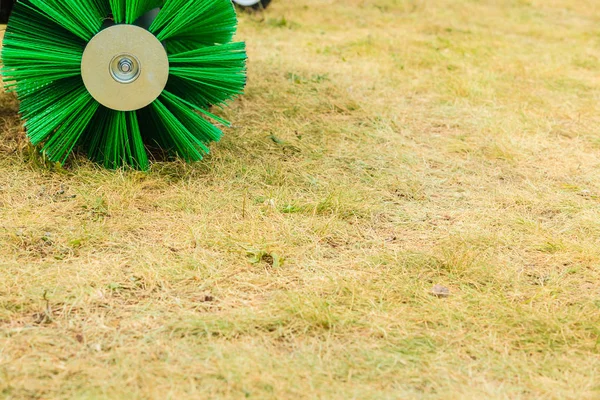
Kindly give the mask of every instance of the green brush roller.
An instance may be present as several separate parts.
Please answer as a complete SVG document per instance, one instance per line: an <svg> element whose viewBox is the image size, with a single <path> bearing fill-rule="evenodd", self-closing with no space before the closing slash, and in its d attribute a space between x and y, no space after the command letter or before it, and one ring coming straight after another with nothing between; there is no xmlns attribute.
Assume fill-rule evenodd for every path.
<svg viewBox="0 0 600 400"><path fill-rule="evenodd" d="M63 163L75 148L87 153L89 157L108 168L127 166L144 170L148 168L149 162L147 149L158 147L187 161L199 161L209 150L207 143L221 139L222 132L212 123L228 125L226 121L210 113L208 107L222 105L243 92L246 80L246 55L244 43L231 41L238 25L232 0L19 0L13 9L3 42L1 72L6 90L15 93L20 101L20 111L29 138L34 145L42 144L42 150L51 161Z"/></svg>

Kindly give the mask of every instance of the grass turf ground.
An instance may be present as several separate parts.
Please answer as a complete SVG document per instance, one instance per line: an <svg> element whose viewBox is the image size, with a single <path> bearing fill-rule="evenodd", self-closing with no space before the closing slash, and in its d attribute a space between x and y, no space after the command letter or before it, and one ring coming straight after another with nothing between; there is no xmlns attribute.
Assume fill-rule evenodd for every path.
<svg viewBox="0 0 600 400"><path fill-rule="evenodd" d="M422 1L418 0L278 0L263 14L241 16L239 38L248 42L250 60L248 94L220 113L234 122L221 143L212 145L213 154L201 163L157 162L148 173L104 170L77 156L62 169L48 164L26 144L13 97L1 96L0 179L0 396L7 398L337 398L341 399L432 398L600 398L600 106L600 8L591 0ZM451 290L448 297L431 296L432 287L439 284Z"/></svg>

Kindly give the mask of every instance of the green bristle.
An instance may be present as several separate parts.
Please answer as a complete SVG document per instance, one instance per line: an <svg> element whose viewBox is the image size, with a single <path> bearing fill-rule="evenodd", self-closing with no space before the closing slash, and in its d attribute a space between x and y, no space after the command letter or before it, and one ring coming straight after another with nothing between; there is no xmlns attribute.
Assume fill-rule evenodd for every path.
<svg viewBox="0 0 600 400"><path fill-rule="evenodd" d="M167 106L178 119L191 130L192 134L199 140L203 142L218 141L222 135L221 131L205 119L198 114L200 113L226 126L230 125L228 122L204 110L196 108L194 105L175 95L164 90L160 97Z"/></svg>
<svg viewBox="0 0 600 400"><path fill-rule="evenodd" d="M136 111L115 111L100 105L87 91L81 77L81 59L87 42L101 30L104 21L111 18L117 23L134 23L142 14L163 4L163 0L20 0L16 5L4 38L1 71L6 89L16 92L21 104L19 109L32 144L40 144L50 160L63 162L74 148L81 148L92 159L109 168L128 166L144 170L150 166L146 147L158 145L188 161L200 160L209 150L207 143L219 140L222 132L208 120L227 126L227 122L202 109L212 105L219 105L242 93L246 77L246 56L244 43L229 43L236 29L235 12L230 0L167 0L149 30L165 43L170 65L170 78L164 92L151 105Z"/></svg>
<svg viewBox="0 0 600 400"><path fill-rule="evenodd" d="M165 0L127 0L125 16L125 23L129 24L133 24L140 17L145 13L151 10L162 6Z"/></svg>
<svg viewBox="0 0 600 400"><path fill-rule="evenodd" d="M199 0L167 0L156 19L152 23L149 29L161 41L166 40L187 41L199 44L211 45L216 44L224 44L230 42L236 30L237 22L234 6L231 1Z"/></svg>
<svg viewBox="0 0 600 400"><path fill-rule="evenodd" d="M115 23L124 23L126 14L126 0L109 0L110 7L112 14L113 19Z"/></svg>
<svg viewBox="0 0 600 400"><path fill-rule="evenodd" d="M106 11L106 9L99 6L103 3L94 1L84 0L29 0L33 6L37 7L42 12L58 24L84 40L89 41L101 28Z"/></svg>
<svg viewBox="0 0 600 400"><path fill-rule="evenodd" d="M143 142L136 112L127 112L110 110L100 105L100 109L96 114L94 119L90 124L90 129L85 133L90 142L88 148L88 156L108 168L116 168L127 165L142 169L148 169L148 157Z"/></svg>
<svg viewBox="0 0 600 400"><path fill-rule="evenodd" d="M167 87L167 89L187 100L200 104L219 104L233 98L242 92L246 82L246 62L245 43L237 42L216 46L208 46L192 50L169 55L171 81Z"/></svg>
<svg viewBox="0 0 600 400"><path fill-rule="evenodd" d="M59 85L49 85L36 92L35 95L27 94L21 100L21 112L26 121L25 126L31 141L34 145L45 141L43 150L47 153L49 160L63 162L73 148L98 107L98 103L91 97L83 85L80 78L72 78L61 81Z"/></svg>
<svg viewBox="0 0 600 400"><path fill-rule="evenodd" d="M15 8L7 31L3 40L2 59L4 67L0 70L5 82L5 88L10 91L15 91L19 94L37 87L43 86L57 80L80 75L80 64L85 42L68 31L58 26L48 19L40 18L41 14L32 8L24 6Z"/></svg>
<svg viewBox="0 0 600 400"><path fill-rule="evenodd" d="M115 23L122 24L120 23L133 24L141 16L148 11L162 6L165 0L108 0L109 8ZM98 2L103 0L94 0Z"/></svg>
<svg viewBox="0 0 600 400"><path fill-rule="evenodd" d="M172 113L170 109L163 104L159 98L151 104L152 108L152 117L155 123L164 127L164 130L159 132L163 135L157 142L159 143L164 142L169 143L170 141L176 154L187 161L197 161L202 159L204 154L207 154L209 151L208 147L201 141ZM167 137L163 136L167 133Z"/></svg>

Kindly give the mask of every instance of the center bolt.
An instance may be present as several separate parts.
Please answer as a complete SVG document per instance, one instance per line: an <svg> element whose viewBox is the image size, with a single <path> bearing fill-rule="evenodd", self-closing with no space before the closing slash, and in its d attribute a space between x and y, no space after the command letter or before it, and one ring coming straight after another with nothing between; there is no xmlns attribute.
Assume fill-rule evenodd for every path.
<svg viewBox="0 0 600 400"><path fill-rule="evenodd" d="M121 72L123 73L127 73L131 71L133 67L133 63L132 60L126 58L121 60L120 59L118 67Z"/></svg>

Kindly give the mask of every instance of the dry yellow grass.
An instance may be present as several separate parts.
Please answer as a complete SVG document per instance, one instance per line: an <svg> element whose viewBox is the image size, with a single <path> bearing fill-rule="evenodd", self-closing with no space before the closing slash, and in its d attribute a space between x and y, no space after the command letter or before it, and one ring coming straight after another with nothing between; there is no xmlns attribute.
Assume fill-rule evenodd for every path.
<svg viewBox="0 0 600 400"><path fill-rule="evenodd" d="M591 399L600 397L600 105L600 9L593 0L404 0L276 0L265 14L241 16L239 38L248 41L250 60L248 94L222 113L235 123L209 158L199 164L157 163L149 173L104 170L78 157L63 169L47 165L27 146L16 116L17 104L10 96L2 95L0 151L0 398L173 398L336 398L340 399L445 398L554 398ZM436 283L450 289L450 297L435 297L429 293Z"/></svg>

